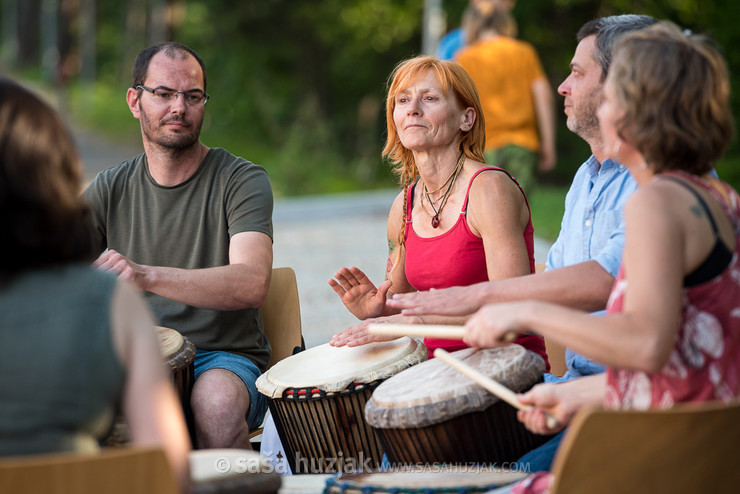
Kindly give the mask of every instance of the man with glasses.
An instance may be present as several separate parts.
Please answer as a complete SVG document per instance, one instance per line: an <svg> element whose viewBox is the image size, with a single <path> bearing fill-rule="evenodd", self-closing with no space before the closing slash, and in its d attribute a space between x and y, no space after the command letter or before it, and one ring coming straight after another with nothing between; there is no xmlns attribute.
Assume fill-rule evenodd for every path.
<svg viewBox="0 0 740 494"><path fill-rule="evenodd" d="M144 153L100 173L83 193L93 210L96 247L102 254L95 263L99 268L116 274L145 293L159 325L178 330L196 345L195 378L191 399L196 446L200 448L249 448L249 430L259 425L267 408L265 399L253 384L270 359L270 346L264 335L259 309L266 299L272 269L272 218L273 198L270 182L265 169L219 148L208 148L199 138L208 99L205 64L192 49L173 42L154 45L140 52L135 61L132 86L127 90L126 99L133 116L140 121Z"/></svg>

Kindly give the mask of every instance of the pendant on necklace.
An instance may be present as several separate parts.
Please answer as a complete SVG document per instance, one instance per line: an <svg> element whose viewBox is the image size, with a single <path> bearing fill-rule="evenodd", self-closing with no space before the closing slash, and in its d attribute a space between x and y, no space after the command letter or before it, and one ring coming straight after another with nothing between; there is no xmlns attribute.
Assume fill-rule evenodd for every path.
<svg viewBox="0 0 740 494"><path fill-rule="evenodd" d="M438 215L436 215L432 217L431 222L431 226L436 229L437 228L439 227L440 221Z"/></svg>

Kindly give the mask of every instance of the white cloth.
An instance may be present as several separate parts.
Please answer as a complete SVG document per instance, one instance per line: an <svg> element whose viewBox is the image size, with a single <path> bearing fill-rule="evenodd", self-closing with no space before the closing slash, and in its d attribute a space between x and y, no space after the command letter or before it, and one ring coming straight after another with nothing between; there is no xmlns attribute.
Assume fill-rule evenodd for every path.
<svg viewBox="0 0 740 494"><path fill-rule="evenodd" d="M292 475L291 469L287 461L286 455L280 439L273 419L268 410L264 423L260 448L260 454L265 457L273 469L275 471L282 475Z"/></svg>

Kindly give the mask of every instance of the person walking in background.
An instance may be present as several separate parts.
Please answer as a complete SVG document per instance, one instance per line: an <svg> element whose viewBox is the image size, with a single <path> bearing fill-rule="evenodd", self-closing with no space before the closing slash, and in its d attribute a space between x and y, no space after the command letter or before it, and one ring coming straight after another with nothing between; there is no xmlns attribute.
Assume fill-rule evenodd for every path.
<svg viewBox="0 0 740 494"><path fill-rule="evenodd" d="M440 39L437 47L436 56L442 60L453 60L459 50L466 46L465 16L471 14L471 10L467 9L463 16L462 25L452 30ZM497 7L505 10L509 12L514 8L517 0L469 0L469 5L473 6L480 3L490 3ZM509 17L510 23L504 31L501 31L506 35L512 37L516 37L517 33L517 26L513 17Z"/></svg>
<svg viewBox="0 0 740 494"><path fill-rule="evenodd" d="M83 170L73 143L58 114L35 94L8 79L0 79L0 223L5 231L0 247L0 348L4 349L0 372L0 457L59 452L87 453L98 450L100 441L107 435L120 402L133 445L161 445L184 492L188 484L188 455L190 443L181 407L162 359L152 317L142 297L126 282L89 267L95 256L90 231L90 209L79 197Z"/></svg>
<svg viewBox="0 0 740 494"><path fill-rule="evenodd" d="M469 7L465 17L466 46L456 53L455 59L469 74L473 80L479 93L486 121L486 162L504 168L514 176L527 193L531 193L536 182L536 172L550 172L555 166L556 162L553 90L543 71L539 58L533 46L526 42L515 39L507 33L512 22L510 12L493 2L479 2Z"/></svg>
<svg viewBox="0 0 740 494"><path fill-rule="evenodd" d="M204 63L194 51L183 45L172 42L152 46L139 53L134 64L133 83L125 97L133 116L139 120L145 153L100 173L83 193L93 210L96 254L106 250L95 263L100 269L117 274L144 292L159 325L178 330L196 345L195 378L191 397L196 445L201 448L228 447L250 449L249 430L260 425L266 410L266 398L256 390L255 381L268 364L271 350L264 333L259 309L266 299L272 270L272 217L273 199L270 181L263 168L221 149L206 147L199 138L208 98Z"/></svg>

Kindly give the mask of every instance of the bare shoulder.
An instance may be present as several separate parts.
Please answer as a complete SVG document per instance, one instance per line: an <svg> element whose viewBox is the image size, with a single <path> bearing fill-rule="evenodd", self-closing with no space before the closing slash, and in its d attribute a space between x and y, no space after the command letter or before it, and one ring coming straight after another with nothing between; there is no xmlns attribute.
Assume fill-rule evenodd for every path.
<svg viewBox="0 0 740 494"><path fill-rule="evenodd" d="M680 185L667 180L655 180L640 187L630 196L625 205L625 214L629 215L634 214L642 214L649 215L653 213L665 214L670 213L675 210L674 206L676 202L685 202L691 193Z"/></svg>
<svg viewBox="0 0 740 494"><path fill-rule="evenodd" d="M405 197L404 192L402 189L394 200L389 210L388 223L387 223L389 235L393 232L393 236L404 222L404 209Z"/></svg>
<svg viewBox="0 0 740 494"><path fill-rule="evenodd" d="M391 206L391 207L390 211L392 215L394 211L398 211L403 209L405 198L404 190L402 189L395 198ZM410 186L409 189L410 191Z"/></svg>
<svg viewBox="0 0 740 494"><path fill-rule="evenodd" d="M624 211L625 217L625 224L628 230L635 228L655 232L676 231L681 229L681 224L685 222L685 205L690 198L683 194L690 194L689 190L683 190L680 185L666 181L655 181L638 188L626 202Z"/></svg>
<svg viewBox="0 0 740 494"><path fill-rule="evenodd" d="M508 174L500 169L492 168L494 169L485 170L478 174L473 181L470 187L470 201L475 202L488 202L490 201L497 202L505 199L517 202L523 202L523 195L517 184L512 179ZM481 165L474 173L489 166L490 165Z"/></svg>

